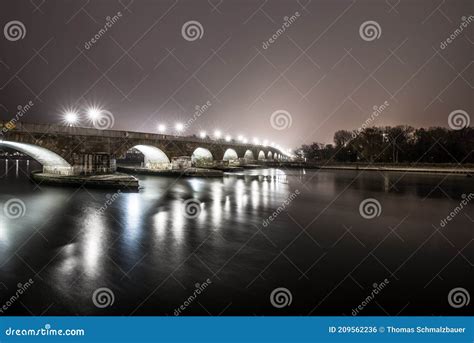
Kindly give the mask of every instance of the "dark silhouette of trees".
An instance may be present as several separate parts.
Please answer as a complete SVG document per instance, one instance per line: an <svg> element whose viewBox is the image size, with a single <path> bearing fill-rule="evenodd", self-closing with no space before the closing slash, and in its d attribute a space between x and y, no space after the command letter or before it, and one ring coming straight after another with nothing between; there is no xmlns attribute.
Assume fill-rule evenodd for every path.
<svg viewBox="0 0 474 343"><path fill-rule="evenodd" d="M474 129L470 127L459 130L450 130L439 127L414 129L410 126L401 125L393 127L369 127L362 130L349 131L345 130L339 130L334 135L334 144L325 145L320 143L313 143L309 145L304 145L295 151L298 155L312 161L356 162L367 163L474 163Z"/></svg>

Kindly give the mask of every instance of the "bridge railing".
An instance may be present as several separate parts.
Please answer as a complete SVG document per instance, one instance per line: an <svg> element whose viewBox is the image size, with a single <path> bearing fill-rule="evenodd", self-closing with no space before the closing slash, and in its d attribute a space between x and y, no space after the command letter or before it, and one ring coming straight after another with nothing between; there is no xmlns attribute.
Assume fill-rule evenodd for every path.
<svg viewBox="0 0 474 343"><path fill-rule="evenodd" d="M230 146L240 146L250 148L269 149L273 151L278 151L278 149L268 147L256 146L252 144L247 144L236 142L235 140L228 142L222 139L218 140L207 138L202 139L197 137L189 136L166 135L164 134L146 133L131 131L109 130L102 130L94 128L67 126L52 124L45 124L31 123L17 122L14 127L8 131L47 134L59 134L85 136L96 136L112 138L148 139L155 140L160 140L179 141L199 143L217 144L224 144Z"/></svg>

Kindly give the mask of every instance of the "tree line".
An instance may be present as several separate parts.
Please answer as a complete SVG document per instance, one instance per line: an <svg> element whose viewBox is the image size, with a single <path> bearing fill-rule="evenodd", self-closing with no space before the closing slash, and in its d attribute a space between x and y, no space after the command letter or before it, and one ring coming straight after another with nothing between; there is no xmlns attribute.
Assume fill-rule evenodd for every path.
<svg viewBox="0 0 474 343"><path fill-rule="evenodd" d="M309 161L323 161L373 163L474 163L474 128L468 127L458 130L450 130L441 127L423 128L416 129L410 126L401 125L393 127L371 127L360 130L340 130L334 133L334 144L313 143L309 145L304 145L294 151L297 155Z"/></svg>

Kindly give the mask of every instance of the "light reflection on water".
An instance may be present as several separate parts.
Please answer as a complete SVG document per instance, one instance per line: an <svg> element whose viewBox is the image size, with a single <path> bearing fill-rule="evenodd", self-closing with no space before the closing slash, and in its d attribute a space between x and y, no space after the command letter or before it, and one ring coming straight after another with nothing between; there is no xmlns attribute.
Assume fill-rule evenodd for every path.
<svg viewBox="0 0 474 343"><path fill-rule="evenodd" d="M305 226L320 216L308 229L324 246L331 247L340 236L343 224L352 227L352 231L368 246L377 244L384 235L387 226L395 227L407 213L406 230L401 233L405 240L402 247L395 245L384 248L392 254L383 261L390 265L390 257L399 263L401 248L405 257L415 250L417 245L410 242L425 239L433 223L427 221L451 210L461 194L474 189L472 179L434 175L405 175L398 173L359 173L347 171L318 171L295 170L287 171L271 169L245 171L246 179L237 176L220 179L205 179L191 178L177 180L159 177L140 177L143 188L139 193L122 193L102 212L98 211L111 196L112 191L35 186L28 179L28 173L38 168L35 162L0 162L0 174L0 204L15 196L26 203L26 214L22 219L10 220L0 213L0 272L5 283L15 283L39 271L46 285L41 290L48 299L64 299L61 309L66 308L74 313L95 313L89 298L91 291L105 285L118 291L123 290L121 307L130 310L174 270L180 282L193 284L202 279L203 273L217 272L236 253L236 266L226 265L225 276L219 276L230 285L238 284L244 291L248 284ZM240 249L262 224L297 188L301 192L288 209L291 219L284 211L265 231L272 243L263 238L249 243L250 252ZM360 217L357 205L366 197L376 197L383 204L383 216L377 221L367 221ZM286 252L296 264L312 264L322 250L311 243L292 252ZM183 201L194 198L201 202L201 214L195 219L183 216ZM457 230L461 241L469 239L469 222L463 215L450 230ZM181 303L183 287L174 285L175 293L162 295L161 302ZM268 278L284 284L298 278L287 279L286 271L277 270ZM355 259L352 255L360 246L355 242L354 250L345 247L338 255L349 261ZM451 258L448 251L435 251L442 260ZM18 250L27 266L14 256ZM357 276L372 281L373 275ZM341 268L335 263L331 273ZM271 178L255 178L257 174ZM465 213L472 214L472 205ZM64 305L67 299L72 305Z"/></svg>

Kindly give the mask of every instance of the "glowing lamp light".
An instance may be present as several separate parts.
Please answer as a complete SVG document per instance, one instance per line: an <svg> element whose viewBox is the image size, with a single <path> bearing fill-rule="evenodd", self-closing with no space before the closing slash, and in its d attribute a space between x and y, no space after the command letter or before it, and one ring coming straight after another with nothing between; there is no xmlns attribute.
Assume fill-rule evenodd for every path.
<svg viewBox="0 0 474 343"><path fill-rule="evenodd" d="M253 142L256 146L257 144L258 146L259 142L258 138L253 138Z"/></svg>
<svg viewBox="0 0 474 343"><path fill-rule="evenodd" d="M184 129L184 125L181 123L177 123L175 126L176 131L178 132L182 132Z"/></svg>
<svg viewBox="0 0 474 343"><path fill-rule="evenodd" d="M215 138L219 139L221 137L222 133L218 130L217 129L214 133Z"/></svg>
<svg viewBox="0 0 474 343"><path fill-rule="evenodd" d="M166 126L162 124L159 124L158 127L158 132L162 133L166 132Z"/></svg>
<svg viewBox="0 0 474 343"><path fill-rule="evenodd" d="M247 144L248 143L248 139L244 138L243 141L244 144Z"/></svg>
<svg viewBox="0 0 474 343"><path fill-rule="evenodd" d="M242 135L238 135L237 140L241 142L245 139L244 138Z"/></svg>
<svg viewBox="0 0 474 343"><path fill-rule="evenodd" d="M229 135L228 135L225 137L225 141L228 142L232 141L231 140L231 136Z"/></svg>
<svg viewBox="0 0 474 343"><path fill-rule="evenodd" d="M98 108L94 107L90 107L87 111L87 113L88 117L92 120L94 120L98 119L101 114L101 110Z"/></svg>
<svg viewBox="0 0 474 343"><path fill-rule="evenodd" d="M74 111L69 111L64 114L64 120L67 125L71 126L75 125L78 121L79 119L78 114Z"/></svg>
<svg viewBox="0 0 474 343"><path fill-rule="evenodd" d="M205 131L201 131L200 134L200 138L204 139L204 137L205 139L207 135Z"/></svg>

